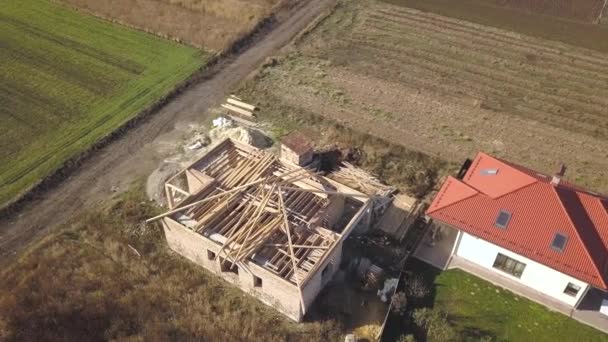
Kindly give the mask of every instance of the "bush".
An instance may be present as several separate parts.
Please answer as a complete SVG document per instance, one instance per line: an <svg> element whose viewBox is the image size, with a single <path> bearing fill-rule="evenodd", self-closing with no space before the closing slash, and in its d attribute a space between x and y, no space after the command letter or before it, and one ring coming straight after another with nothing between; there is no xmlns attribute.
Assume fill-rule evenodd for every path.
<svg viewBox="0 0 608 342"><path fill-rule="evenodd" d="M407 286L407 293L409 297L416 299L422 299L429 295L430 290L425 280L421 276L417 275L408 279Z"/></svg>
<svg viewBox="0 0 608 342"><path fill-rule="evenodd" d="M396 314L402 315L406 312L407 306L407 297L405 293L403 292L398 292L393 295L392 300L392 312Z"/></svg>
<svg viewBox="0 0 608 342"><path fill-rule="evenodd" d="M447 314L439 310L435 310L426 308L422 308L414 311L413 315L414 321L417 325L425 330L429 338L435 341L442 342L454 340L456 334L453 328L447 320Z"/></svg>
<svg viewBox="0 0 608 342"><path fill-rule="evenodd" d="M412 334L407 334L409 335L401 335L397 341L398 342L417 342Z"/></svg>

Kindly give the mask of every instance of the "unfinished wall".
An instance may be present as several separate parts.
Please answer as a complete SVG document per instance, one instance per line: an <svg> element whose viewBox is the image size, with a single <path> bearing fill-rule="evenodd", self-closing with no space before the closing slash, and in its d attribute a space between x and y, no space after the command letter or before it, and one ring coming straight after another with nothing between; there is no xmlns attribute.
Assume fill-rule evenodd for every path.
<svg viewBox="0 0 608 342"><path fill-rule="evenodd" d="M162 221L167 242L170 248L179 254L202 266L245 291L294 320L299 321L303 318L300 308L300 294L296 286L255 264L250 262L238 265L238 275L229 271L223 271L218 256L221 246L207 238L183 226L170 218L166 218ZM259 278L257 284L254 277Z"/></svg>
<svg viewBox="0 0 608 342"><path fill-rule="evenodd" d="M317 270L307 282L303 284L302 295L306 309L310 308L316 297L322 289L333 277L339 268L342 258L342 241L340 241L336 247L331 253L317 269Z"/></svg>
<svg viewBox="0 0 608 342"><path fill-rule="evenodd" d="M325 212L327 223L327 228L333 229L336 224L340 219L343 214L344 210L345 202L345 197L340 195L329 195L329 205L325 208Z"/></svg>

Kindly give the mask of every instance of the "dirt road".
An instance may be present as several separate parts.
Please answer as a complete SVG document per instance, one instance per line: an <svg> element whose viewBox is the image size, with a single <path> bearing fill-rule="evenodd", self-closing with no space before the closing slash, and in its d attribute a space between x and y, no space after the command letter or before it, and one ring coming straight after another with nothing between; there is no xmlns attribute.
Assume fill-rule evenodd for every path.
<svg viewBox="0 0 608 342"><path fill-rule="evenodd" d="M208 109L218 105L228 93L263 62L267 57L272 55L287 44L336 0L306 0L304 4L279 15L276 22L270 30L244 51L221 62L215 66L211 77L188 90L165 106L161 110L117 140L98 151L91 157L72 175L56 187L24 207L20 213L9 218L0 218L0 265L10 262L17 256L22 247L46 234L49 230L65 222L79 211L95 206L112 195L111 189L123 189L131 183L148 175L166 155L154 147L155 142L165 139L170 135L180 134L184 126L203 119L203 115Z"/></svg>

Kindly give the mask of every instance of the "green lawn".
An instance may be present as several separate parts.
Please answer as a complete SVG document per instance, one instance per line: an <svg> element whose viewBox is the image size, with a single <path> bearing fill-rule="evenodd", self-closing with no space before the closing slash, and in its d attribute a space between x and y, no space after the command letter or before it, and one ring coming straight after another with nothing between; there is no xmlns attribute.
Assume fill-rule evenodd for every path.
<svg viewBox="0 0 608 342"><path fill-rule="evenodd" d="M601 332L558 313L549 311L543 306L507 291L500 289L485 281L459 270L450 270L439 274L435 280L436 292L434 306L442 309L448 312L458 332L463 340L470 338L474 340L473 336L492 336L494 341L608 341L608 336Z"/></svg>
<svg viewBox="0 0 608 342"><path fill-rule="evenodd" d="M0 11L0 208L61 166L67 159L84 150L167 93L179 82L185 79L205 63L206 55L201 51L118 25L112 24L44 0L3 0Z"/></svg>

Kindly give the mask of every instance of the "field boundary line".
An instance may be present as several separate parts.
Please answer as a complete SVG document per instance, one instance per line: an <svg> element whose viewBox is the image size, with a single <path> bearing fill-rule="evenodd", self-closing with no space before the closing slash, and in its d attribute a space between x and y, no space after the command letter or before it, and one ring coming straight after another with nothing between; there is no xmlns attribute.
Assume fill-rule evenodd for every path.
<svg viewBox="0 0 608 342"><path fill-rule="evenodd" d="M95 152L118 140L128 132L144 122L170 102L186 91L198 84L213 77L219 69L237 55L245 51L257 40L264 36L278 23L277 16L279 12L287 9L289 1L285 3L260 21L252 30L238 39L222 52L212 54L205 64L200 67L184 80L178 83L166 94L145 108L81 152L76 154L63 162L61 166L6 203L0 205L0 217L9 218L20 212L22 208L59 184L79 169L80 165L93 156ZM78 12L85 16L89 13ZM102 17L94 16L99 19L106 20ZM138 28L132 28L139 31L143 31Z"/></svg>
<svg viewBox="0 0 608 342"><path fill-rule="evenodd" d="M295 36L290 45L294 46L298 44L304 40L306 36L307 36L320 26L323 23L335 12L339 5L338 1L332 0L333 4L327 9L318 17L312 22L303 30Z"/></svg>

